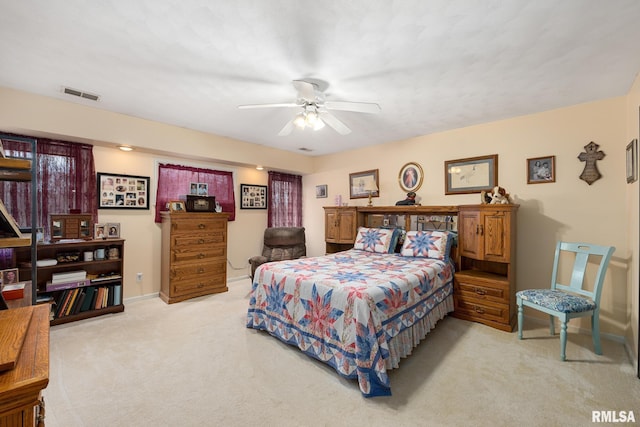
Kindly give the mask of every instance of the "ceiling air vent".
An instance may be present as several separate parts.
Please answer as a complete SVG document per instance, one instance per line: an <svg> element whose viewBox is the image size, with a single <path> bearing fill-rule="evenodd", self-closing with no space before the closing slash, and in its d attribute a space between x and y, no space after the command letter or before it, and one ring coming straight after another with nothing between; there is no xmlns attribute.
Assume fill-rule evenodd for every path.
<svg viewBox="0 0 640 427"><path fill-rule="evenodd" d="M299 151L309 152L313 151L312 149L304 147L300 147L302 148L299 148Z"/></svg>
<svg viewBox="0 0 640 427"><path fill-rule="evenodd" d="M94 101L98 101L99 99L99 95L97 95L89 93L66 87L63 87L63 93L70 95L75 96Z"/></svg>

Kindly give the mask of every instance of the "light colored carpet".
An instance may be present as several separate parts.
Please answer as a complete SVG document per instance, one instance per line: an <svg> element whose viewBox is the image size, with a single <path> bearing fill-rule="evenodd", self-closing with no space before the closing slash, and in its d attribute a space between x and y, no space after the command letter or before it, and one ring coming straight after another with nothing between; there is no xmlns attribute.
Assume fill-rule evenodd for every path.
<svg viewBox="0 0 640 427"><path fill-rule="evenodd" d="M265 333L244 328L250 283L248 279L229 283L230 292L168 305L156 297L128 302L124 312L51 328L50 384L44 392L47 427L108 426L332 426L583 426L591 423L592 410L634 411L636 421L640 422L640 383L621 344L603 340L603 357L593 354L590 336L570 334L567 349L568 362L559 362L559 337L549 337L547 329L528 321L524 341L518 341L515 333L507 333L447 316L397 369L390 372L393 397L363 399L355 380L342 379L334 370Z"/></svg>

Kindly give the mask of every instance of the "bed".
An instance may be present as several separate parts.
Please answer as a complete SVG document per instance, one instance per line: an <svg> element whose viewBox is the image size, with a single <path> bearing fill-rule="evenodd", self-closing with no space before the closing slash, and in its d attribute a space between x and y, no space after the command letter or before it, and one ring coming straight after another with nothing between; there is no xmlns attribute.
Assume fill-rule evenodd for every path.
<svg viewBox="0 0 640 427"><path fill-rule="evenodd" d="M453 238L448 232L408 232L399 254L393 251L396 231L360 227L354 249L329 255L263 264L256 272L253 280L247 317L247 327L265 331L286 343L296 346L305 353L331 366L343 377L357 379L362 394L367 397L391 395L391 389L387 371L399 366L400 359L409 355L414 347L427 335L437 322L453 311L453 264L448 256Z"/></svg>

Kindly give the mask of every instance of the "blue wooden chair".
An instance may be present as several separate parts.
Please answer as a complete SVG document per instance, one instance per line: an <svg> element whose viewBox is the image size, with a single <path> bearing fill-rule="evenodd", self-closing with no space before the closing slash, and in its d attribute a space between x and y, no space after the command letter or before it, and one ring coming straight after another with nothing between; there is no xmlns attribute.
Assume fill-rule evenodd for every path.
<svg viewBox="0 0 640 427"><path fill-rule="evenodd" d="M522 339L523 315L523 306L530 307L550 315L550 334L555 336L554 317L558 317L561 323L560 340L562 362L566 359L567 322L573 318L591 316L592 336L595 354L602 355L600 339L599 322L600 299L602 290L602 286L610 259L615 250L614 246L601 246L584 243L578 243L558 242L556 248L550 289L534 289L518 291L516 295L518 310L518 339ZM575 254L574 264L569 285L560 284L557 277L560 258L563 252L571 252ZM585 275L590 255L600 256L600 261L592 291L583 289Z"/></svg>

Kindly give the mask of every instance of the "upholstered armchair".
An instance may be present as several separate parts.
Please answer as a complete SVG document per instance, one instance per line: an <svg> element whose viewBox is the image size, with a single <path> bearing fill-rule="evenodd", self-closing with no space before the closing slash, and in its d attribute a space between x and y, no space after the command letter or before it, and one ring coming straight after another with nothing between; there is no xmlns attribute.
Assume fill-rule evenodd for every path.
<svg viewBox="0 0 640 427"><path fill-rule="evenodd" d="M257 267L266 262L297 259L306 255L305 227L274 227L265 229L263 240L263 244L262 255L251 257L249 261L251 268L251 278L252 280Z"/></svg>

